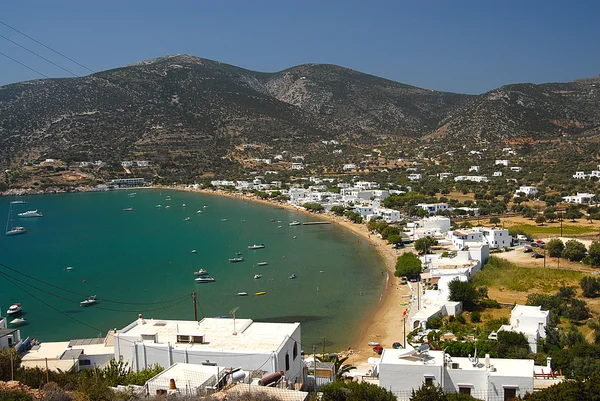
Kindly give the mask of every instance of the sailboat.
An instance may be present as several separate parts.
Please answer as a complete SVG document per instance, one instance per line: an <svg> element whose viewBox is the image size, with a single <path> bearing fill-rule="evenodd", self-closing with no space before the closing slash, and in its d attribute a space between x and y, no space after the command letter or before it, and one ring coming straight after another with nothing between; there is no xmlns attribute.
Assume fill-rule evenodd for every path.
<svg viewBox="0 0 600 401"><path fill-rule="evenodd" d="M7 219L7 223L6 228L5 235L9 236L23 234L27 233L27 231L24 227L20 226L16 226L14 225L14 221L12 215L12 202L9 206L9 211Z"/></svg>

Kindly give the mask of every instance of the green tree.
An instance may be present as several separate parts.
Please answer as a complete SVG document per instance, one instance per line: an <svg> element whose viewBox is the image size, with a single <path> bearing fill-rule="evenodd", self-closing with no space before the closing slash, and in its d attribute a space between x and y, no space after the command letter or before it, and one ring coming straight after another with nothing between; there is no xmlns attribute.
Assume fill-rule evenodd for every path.
<svg viewBox="0 0 600 401"><path fill-rule="evenodd" d="M441 386L437 386L424 384L417 390L413 390L409 401L449 401Z"/></svg>
<svg viewBox="0 0 600 401"><path fill-rule="evenodd" d="M415 250L425 253L427 253L431 247L437 245L438 241L432 237L430 236L426 236L415 241L414 246Z"/></svg>
<svg viewBox="0 0 600 401"><path fill-rule="evenodd" d="M541 225L543 225L545 221L546 223L546 218L544 216L540 215L538 215L535 220L536 224Z"/></svg>
<svg viewBox="0 0 600 401"><path fill-rule="evenodd" d="M593 241L589 249L589 256L591 263L592 267L600 267L600 243L597 241Z"/></svg>
<svg viewBox="0 0 600 401"><path fill-rule="evenodd" d="M583 214L576 206L572 205L566 209L565 214L564 213L565 218L569 219L574 222L576 219L580 218Z"/></svg>
<svg viewBox="0 0 600 401"><path fill-rule="evenodd" d="M584 297L590 298L598 296L598 292L600 291L600 283L598 279L589 276L585 276L580 280L580 284L582 291Z"/></svg>
<svg viewBox="0 0 600 401"><path fill-rule="evenodd" d="M499 225L501 223L501 219L498 217L494 216L489 219L489 223L495 225Z"/></svg>
<svg viewBox="0 0 600 401"><path fill-rule="evenodd" d="M395 276L400 277L405 276L410 279L411 278L415 278L421 273L422 269L422 264L419 258L413 252L408 252L404 253L397 258Z"/></svg>
<svg viewBox="0 0 600 401"><path fill-rule="evenodd" d="M463 303L465 309L470 310L474 307L478 299L478 293L476 289L472 283L467 281L462 281L456 278L449 282L449 289L450 293L449 298L452 301L458 302L459 301Z"/></svg>
<svg viewBox="0 0 600 401"><path fill-rule="evenodd" d="M564 251L565 246L562 240L556 238L548 241L546 245L546 250L548 253L550 257L559 257L561 256L563 251Z"/></svg>
<svg viewBox="0 0 600 401"><path fill-rule="evenodd" d="M586 248L584 244L576 240L570 240L566 242L564 251L562 256L567 259L571 261L575 261L577 262L582 260L585 256Z"/></svg>
<svg viewBox="0 0 600 401"><path fill-rule="evenodd" d="M338 205L331 207L331 212L338 216L343 216L345 211L346 210L344 206L336 206Z"/></svg>
<svg viewBox="0 0 600 401"><path fill-rule="evenodd" d="M341 381L334 381L334 382L321 387L323 401L397 401L396 396L391 392L377 385L364 382L359 383L353 381L349 382Z"/></svg>
<svg viewBox="0 0 600 401"><path fill-rule="evenodd" d="M16 349L10 347L4 349L0 351L0 381L7 381L11 380L11 360L12 364L13 373L18 368L21 359Z"/></svg>

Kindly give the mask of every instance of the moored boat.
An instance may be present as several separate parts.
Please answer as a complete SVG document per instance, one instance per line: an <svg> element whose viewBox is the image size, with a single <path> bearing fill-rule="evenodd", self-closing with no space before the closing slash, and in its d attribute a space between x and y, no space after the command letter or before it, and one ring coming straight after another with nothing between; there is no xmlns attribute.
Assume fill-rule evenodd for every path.
<svg viewBox="0 0 600 401"><path fill-rule="evenodd" d="M255 244L254 245L248 246L249 251L250 250L259 249L265 248L265 245L263 244L258 244L260 245Z"/></svg>
<svg viewBox="0 0 600 401"><path fill-rule="evenodd" d="M97 298L95 295L89 297L83 301L80 302L80 306L90 306L96 304L97 300Z"/></svg>
<svg viewBox="0 0 600 401"><path fill-rule="evenodd" d="M6 312L7 315L10 316L15 316L21 313L23 310L20 304L18 303L11 305Z"/></svg>
<svg viewBox="0 0 600 401"><path fill-rule="evenodd" d="M37 210L32 210L21 213L18 213L17 216L23 218L44 217L43 216L43 214Z"/></svg>
<svg viewBox="0 0 600 401"><path fill-rule="evenodd" d="M298 277L294 274L293 274L289 276L289 279L295 279Z"/></svg>
<svg viewBox="0 0 600 401"><path fill-rule="evenodd" d="M199 277L194 280L198 283L204 283L215 282L216 280L214 278L210 277Z"/></svg>
<svg viewBox="0 0 600 401"><path fill-rule="evenodd" d="M27 233L27 231L24 227L20 226L15 226L14 223L12 212L12 202L9 206L9 210L7 220L5 235L10 236L18 235Z"/></svg>
<svg viewBox="0 0 600 401"><path fill-rule="evenodd" d="M131 207L127 208L124 208L123 211L133 211L133 208Z"/></svg>
<svg viewBox="0 0 600 401"><path fill-rule="evenodd" d="M255 265L260 266L265 266L269 263L265 261L261 262L259 262Z"/></svg>
<svg viewBox="0 0 600 401"><path fill-rule="evenodd" d="M229 258L229 262L233 263L240 262L244 261L244 258L242 257L235 257L233 258Z"/></svg>
<svg viewBox="0 0 600 401"><path fill-rule="evenodd" d="M303 224L299 221L293 220L295 221L290 222L289 225L290 226L295 226Z"/></svg>
<svg viewBox="0 0 600 401"><path fill-rule="evenodd" d="M267 293L264 291L258 291L260 292L255 292L255 294L253 295L257 296L264 295Z"/></svg>
<svg viewBox="0 0 600 401"><path fill-rule="evenodd" d="M254 279L258 279L262 277L262 275L260 274L255 274L254 277Z"/></svg>
<svg viewBox="0 0 600 401"><path fill-rule="evenodd" d="M249 294L246 292L239 292L235 295L238 296L246 296Z"/></svg>
<svg viewBox="0 0 600 401"><path fill-rule="evenodd" d="M197 276L203 276L207 274L207 271L205 269L201 269L197 271L194 271L194 275Z"/></svg>
<svg viewBox="0 0 600 401"><path fill-rule="evenodd" d="M18 325L26 323L26 319L24 318L15 318L17 319L13 319L10 323L12 325Z"/></svg>

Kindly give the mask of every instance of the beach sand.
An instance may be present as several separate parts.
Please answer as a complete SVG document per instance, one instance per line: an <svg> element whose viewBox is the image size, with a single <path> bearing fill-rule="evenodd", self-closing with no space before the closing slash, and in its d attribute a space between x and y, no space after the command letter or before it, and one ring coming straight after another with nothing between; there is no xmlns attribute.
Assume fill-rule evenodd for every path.
<svg viewBox="0 0 600 401"><path fill-rule="evenodd" d="M373 306L373 313L369 314L369 319L365 321L361 328L358 338L350 345L349 349L335 350L349 356L348 362L355 366L367 361L368 357L378 357L371 346L366 345L371 341L380 343L384 348L391 348L394 341L403 344L404 332L403 333L404 319L403 313L406 309L411 295L409 286L399 284L399 278L394 276L396 261L399 253L404 252L404 248L398 251L394 249L384 240L369 232L366 225L353 223L345 218L336 216L330 213L324 214L315 214L289 204L264 200L252 195L235 193L219 190L192 189L177 187L164 187L164 189L181 190L219 196L226 196L266 204L277 207L287 208L304 213L314 219L325 219L354 233L370 243L377 251L386 267L388 274L386 287L377 304Z"/></svg>

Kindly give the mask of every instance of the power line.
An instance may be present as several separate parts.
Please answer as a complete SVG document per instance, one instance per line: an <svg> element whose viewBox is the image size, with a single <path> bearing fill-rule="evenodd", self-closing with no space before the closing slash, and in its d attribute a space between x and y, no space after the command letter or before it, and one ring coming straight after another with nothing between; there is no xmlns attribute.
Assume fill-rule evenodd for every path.
<svg viewBox="0 0 600 401"><path fill-rule="evenodd" d="M50 47L30 36L15 28L0 20L0 24L1 24L24 36L29 39L51 51L70 61L92 73L96 73L93 70L78 62L58 51Z"/></svg>
<svg viewBox="0 0 600 401"><path fill-rule="evenodd" d="M55 66L59 68L76 77L78 77L78 75L67 69L52 61L30 49L6 37L0 34L0 37L6 40L27 51L46 61Z"/></svg>
<svg viewBox="0 0 600 401"><path fill-rule="evenodd" d="M11 60L32 71L48 79L52 79L50 77L21 62L15 59L0 51L0 55L2 55Z"/></svg>
<svg viewBox="0 0 600 401"><path fill-rule="evenodd" d="M48 286L55 288L59 290L74 294L83 297L87 297L88 295L80 293L64 288L55 285L39 279L10 267L4 264L0 263L0 266L10 270L16 273ZM187 295L176 298L162 301L148 302L131 302L117 301L101 298L97 299L104 302L120 304L129 305L152 305L169 303L181 300L188 297Z"/></svg>

